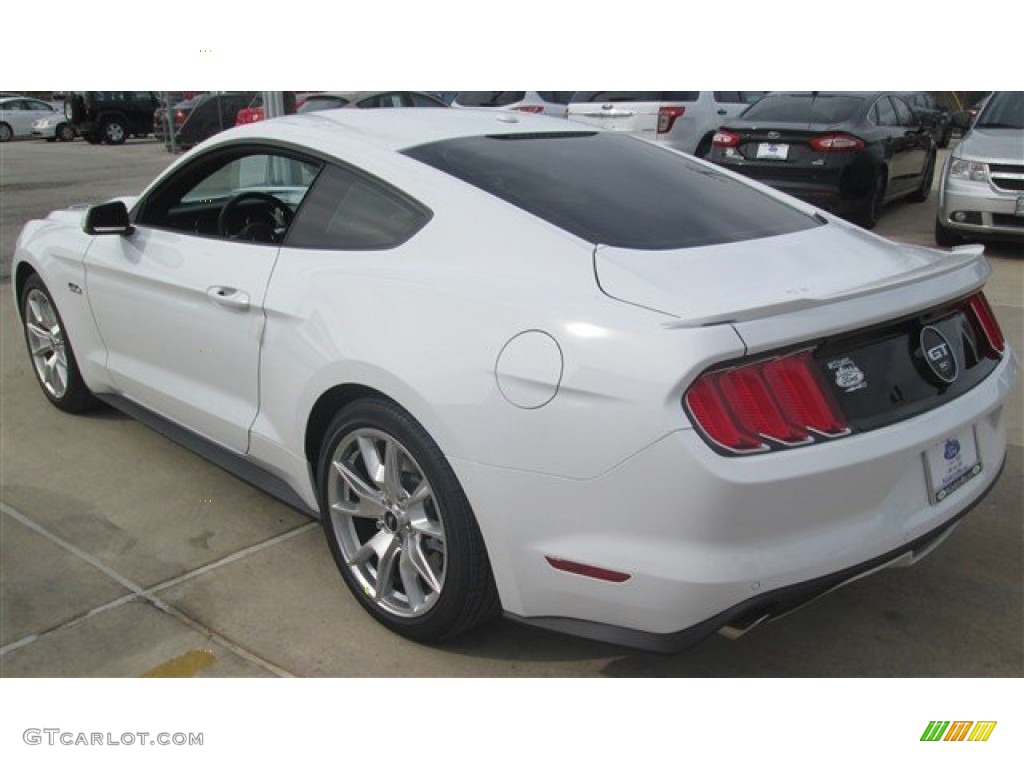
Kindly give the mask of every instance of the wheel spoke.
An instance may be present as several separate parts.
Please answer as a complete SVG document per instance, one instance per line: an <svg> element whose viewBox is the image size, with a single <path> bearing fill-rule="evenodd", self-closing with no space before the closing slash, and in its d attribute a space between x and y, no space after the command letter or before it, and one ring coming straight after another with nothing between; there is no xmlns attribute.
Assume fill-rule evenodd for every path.
<svg viewBox="0 0 1024 768"><path fill-rule="evenodd" d="M416 488L405 502L406 506L411 508L421 504L431 495L431 489L429 484L424 477Z"/></svg>
<svg viewBox="0 0 1024 768"><path fill-rule="evenodd" d="M376 505L382 505L383 501L380 492L365 481L350 467L341 460L337 460L333 462L333 467L341 476L350 489L359 497L367 500Z"/></svg>
<svg viewBox="0 0 1024 768"><path fill-rule="evenodd" d="M383 514L383 508L368 499L361 498L357 501L346 501L342 500L333 503L330 508L332 513L353 517L372 519L380 519Z"/></svg>
<svg viewBox="0 0 1024 768"><path fill-rule="evenodd" d="M378 558L378 562L382 560L384 555L394 543L396 538L392 533L385 531L381 531L376 534L354 553L352 557L348 559L347 565L352 566L364 565L369 562L371 558L375 556Z"/></svg>
<svg viewBox="0 0 1024 768"><path fill-rule="evenodd" d="M393 441L387 441L385 451L385 460L383 482L383 487L386 494L392 501L401 501L405 493L401 483L401 470L402 458L398 445Z"/></svg>
<svg viewBox="0 0 1024 768"><path fill-rule="evenodd" d="M417 578L418 569L413 562L409 548L402 548L399 564L399 574L408 603L409 607L414 613L422 609L426 601L426 596Z"/></svg>
<svg viewBox="0 0 1024 768"><path fill-rule="evenodd" d="M377 566L377 579L375 593L375 599L381 600L393 591L392 584L395 565L402 552L398 537L389 534L390 540L386 549L379 559Z"/></svg>
<svg viewBox="0 0 1024 768"><path fill-rule="evenodd" d="M36 296L32 296L28 302L28 307L34 321L38 326L43 327L48 324L44 318L40 304L39 298Z"/></svg>
<svg viewBox="0 0 1024 768"><path fill-rule="evenodd" d="M428 517L424 508L421 506L417 509L408 510L408 516L409 522L413 530L417 533L439 541L443 542L445 538L443 529L439 522Z"/></svg>
<svg viewBox="0 0 1024 768"><path fill-rule="evenodd" d="M35 353L47 351L53 348L52 338L50 333L35 322L30 322L25 325L35 346Z"/></svg>
<svg viewBox="0 0 1024 768"><path fill-rule="evenodd" d="M415 535L407 539L403 552L407 552L408 560L425 583L433 592L437 593L441 591L440 578L434 571L422 548L421 536Z"/></svg>
<svg viewBox="0 0 1024 768"><path fill-rule="evenodd" d="M366 437L360 436L357 441L369 478L380 488L384 481L384 468L377 450L375 442L371 439Z"/></svg>

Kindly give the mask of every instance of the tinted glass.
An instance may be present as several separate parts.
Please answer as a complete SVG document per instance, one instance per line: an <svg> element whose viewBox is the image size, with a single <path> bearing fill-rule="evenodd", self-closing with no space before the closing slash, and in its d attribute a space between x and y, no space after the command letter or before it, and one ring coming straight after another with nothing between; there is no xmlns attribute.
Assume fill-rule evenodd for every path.
<svg viewBox="0 0 1024 768"><path fill-rule="evenodd" d="M407 106L418 107L446 107L446 105L442 102L421 94L412 93L404 95Z"/></svg>
<svg viewBox="0 0 1024 768"><path fill-rule="evenodd" d="M890 97L896 112L899 125L906 127L916 126L919 122L910 107L898 97Z"/></svg>
<svg viewBox="0 0 1024 768"><path fill-rule="evenodd" d="M539 91L537 92L541 99L549 103L565 104L569 104L575 92L568 91Z"/></svg>
<svg viewBox="0 0 1024 768"><path fill-rule="evenodd" d="M306 100L302 106L297 109L297 113L304 113L339 108L346 106L349 102L345 99L340 97L311 97Z"/></svg>
<svg viewBox="0 0 1024 768"><path fill-rule="evenodd" d="M571 132L454 139L411 148L404 153L484 190L587 241L626 248L653 249L682 248L745 240L792 232L815 226L816 220L732 178L685 157L629 137L601 133Z"/></svg>
<svg viewBox="0 0 1024 768"><path fill-rule="evenodd" d="M880 126L892 127L898 125L898 119L894 108L888 97L883 97L877 100L874 109L874 115L876 124Z"/></svg>
<svg viewBox="0 0 1024 768"><path fill-rule="evenodd" d="M978 117L975 127L980 128L1006 128L1019 130L1024 129L1024 91L1004 91L993 94Z"/></svg>
<svg viewBox="0 0 1024 768"><path fill-rule="evenodd" d="M522 101L525 97L525 92L493 91L483 92L459 92L455 100L460 106L481 107L496 107L507 106Z"/></svg>
<svg viewBox="0 0 1024 768"><path fill-rule="evenodd" d="M864 98L839 94L807 94L768 94L747 109L743 116L745 120L753 120L765 122L800 123L838 123L850 120L864 105Z"/></svg>
<svg viewBox="0 0 1024 768"><path fill-rule="evenodd" d="M573 96L572 103L615 102L658 102L673 101L692 102L698 100L700 92L638 92L616 91L598 91L594 92L578 91Z"/></svg>
<svg viewBox="0 0 1024 768"><path fill-rule="evenodd" d="M336 166L327 166L310 192L289 232L286 244L291 247L348 250L367 250L391 248L407 240L429 220L431 212L417 202L380 182Z"/></svg>

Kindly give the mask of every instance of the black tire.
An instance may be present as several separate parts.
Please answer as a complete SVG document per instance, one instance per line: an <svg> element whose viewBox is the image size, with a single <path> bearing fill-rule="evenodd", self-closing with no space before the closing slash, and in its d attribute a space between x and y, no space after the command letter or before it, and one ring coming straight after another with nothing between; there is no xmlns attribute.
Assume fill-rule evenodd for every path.
<svg viewBox="0 0 1024 768"><path fill-rule="evenodd" d="M13 136L13 131L10 125L5 122L0 122L0 143L5 143L12 140Z"/></svg>
<svg viewBox="0 0 1024 768"><path fill-rule="evenodd" d="M76 136L76 131L73 125L66 122L59 125L56 130L56 139L62 142L68 142L73 141Z"/></svg>
<svg viewBox="0 0 1024 768"><path fill-rule="evenodd" d="M102 142L112 145L119 145L124 143L128 135L127 128L124 121L118 117L110 117L103 124L101 130Z"/></svg>
<svg viewBox="0 0 1024 768"><path fill-rule="evenodd" d="M933 184L936 160L936 155L933 151L929 157L920 185L914 192L908 195L906 199L910 202L915 203L923 203L928 199Z"/></svg>
<svg viewBox="0 0 1024 768"><path fill-rule="evenodd" d="M59 409L73 414L93 409L99 404L82 379L73 350L62 319L50 293L38 275L32 274L25 282L19 299L23 329L30 358L37 381L48 400ZM43 371L51 368L51 381L47 382L47 376ZM60 367L64 368L62 381L60 375ZM47 354L47 344L52 354Z"/></svg>
<svg viewBox="0 0 1024 768"><path fill-rule="evenodd" d="M877 225L884 202L886 183L885 170L879 169L872 183L871 189L854 218L855 222L865 229L872 229Z"/></svg>
<svg viewBox="0 0 1024 768"><path fill-rule="evenodd" d="M102 134L94 129L92 132L87 133L84 137L88 143L96 145L101 144L103 140Z"/></svg>
<svg viewBox="0 0 1024 768"><path fill-rule="evenodd" d="M964 244L966 239L957 232L943 225L937 216L935 223L934 235L937 245L944 247L952 247Z"/></svg>
<svg viewBox="0 0 1024 768"><path fill-rule="evenodd" d="M435 643L449 640L497 616L500 606L484 543L468 501L447 460L421 425L397 404L383 399L360 399L343 408L331 422L324 439L318 463L318 481L323 527L331 553L346 585L365 610L386 628L418 642ZM343 465L361 484L363 494L370 492L383 501L364 504L354 484L335 467ZM358 515L339 511L342 505L361 510ZM395 484L387 483L389 463L394 469ZM375 461L378 468L376 483L368 468ZM413 498L424 488L427 497L415 503ZM402 508L402 497L412 506ZM437 533L416 533L430 529Z"/></svg>

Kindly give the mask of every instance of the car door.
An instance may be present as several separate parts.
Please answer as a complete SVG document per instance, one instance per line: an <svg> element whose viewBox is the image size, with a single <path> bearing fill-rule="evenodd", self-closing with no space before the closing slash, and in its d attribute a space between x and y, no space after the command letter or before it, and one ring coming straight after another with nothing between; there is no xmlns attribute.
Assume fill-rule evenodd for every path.
<svg viewBox="0 0 1024 768"><path fill-rule="evenodd" d="M86 287L93 313L107 350L107 366L112 380L124 396L222 446L240 453L247 451L250 427L259 408L259 355L265 320L263 302L289 217L259 195L270 195L294 214L319 168L319 163L279 150L234 145L205 153L185 165L141 199L132 212L136 230L129 236L97 237L86 255Z"/></svg>
<svg viewBox="0 0 1024 768"><path fill-rule="evenodd" d="M916 189L926 168L932 139L924 126L922 120L902 98L891 94L890 98L896 111L898 121L903 132L903 148L900 165L901 179L901 186L907 193Z"/></svg>
<svg viewBox="0 0 1024 768"><path fill-rule="evenodd" d="M25 136L31 134L31 126L38 115L31 109L28 100L20 99L7 102L4 106L4 112L3 119L11 126L14 136Z"/></svg>
<svg viewBox="0 0 1024 768"><path fill-rule="evenodd" d="M873 119L879 129L885 162L888 169L887 198L898 196L908 190L908 176L912 176L908 152L910 148L906 134L907 128L901 124L895 106L888 95L883 95L877 99L872 111Z"/></svg>

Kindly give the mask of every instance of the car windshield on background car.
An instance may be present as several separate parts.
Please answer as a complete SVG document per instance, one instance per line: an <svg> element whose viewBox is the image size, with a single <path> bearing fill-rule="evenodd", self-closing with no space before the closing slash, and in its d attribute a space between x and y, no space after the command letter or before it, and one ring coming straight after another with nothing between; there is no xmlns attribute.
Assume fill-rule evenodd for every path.
<svg viewBox="0 0 1024 768"><path fill-rule="evenodd" d="M747 109L743 114L744 120L752 121L796 123L837 123L849 120L859 108L863 106L864 98L848 95L822 94L809 92L805 94L771 94L767 95Z"/></svg>
<svg viewBox="0 0 1024 768"><path fill-rule="evenodd" d="M1005 91L996 93L985 106L974 127L980 129L1009 129L1020 130L1024 129L1024 92L1018 91Z"/></svg>
<svg viewBox="0 0 1024 768"><path fill-rule="evenodd" d="M552 134L520 134L453 139L411 148L405 154L478 187L588 241L622 248L673 249L734 242L800 231L818 225L815 219L741 182L679 155L669 154L650 144L604 133L568 132ZM729 209L728 218L719 214Z"/></svg>
<svg viewBox="0 0 1024 768"><path fill-rule="evenodd" d="M696 101L700 92L642 92L620 91L577 91L573 97L572 103L617 102L649 102L680 101Z"/></svg>

